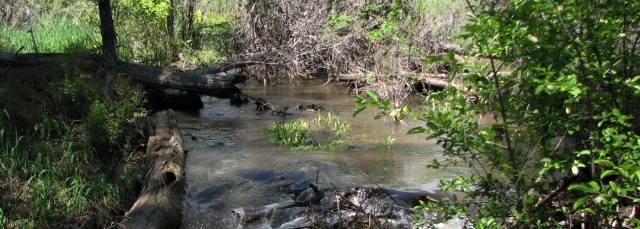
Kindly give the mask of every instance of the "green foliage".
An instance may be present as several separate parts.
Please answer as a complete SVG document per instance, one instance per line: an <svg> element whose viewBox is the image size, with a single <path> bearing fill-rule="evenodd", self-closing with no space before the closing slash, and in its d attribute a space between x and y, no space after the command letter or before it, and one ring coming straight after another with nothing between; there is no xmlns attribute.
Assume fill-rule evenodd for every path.
<svg viewBox="0 0 640 229"><path fill-rule="evenodd" d="M109 143L110 139L109 117L110 113L109 113L105 104L97 100L91 105L89 114L87 116L84 127L86 132L88 136L89 141L94 145L103 148Z"/></svg>
<svg viewBox="0 0 640 229"><path fill-rule="evenodd" d="M263 128L262 134L272 134L269 141L273 144L278 144L287 146L291 147L306 146L312 144L312 140L309 135L310 135L310 131L309 124L303 121L297 121L293 122L287 122L275 123L269 128Z"/></svg>
<svg viewBox="0 0 640 229"><path fill-rule="evenodd" d="M100 38L99 27L92 25L89 21L89 15L97 15L97 11L90 7L88 2L82 1L78 1L66 6L59 3L31 5L33 21L33 32L39 52L46 53L63 53L61 52L74 53L80 52L89 53L95 53L99 50L99 46L101 42ZM20 47L24 47L23 52L35 52L32 39L26 21L17 21L20 19L24 20L24 13L19 10L25 8L17 3L9 7L14 10L11 14L15 16L10 20L16 20L13 25L0 23L0 47L2 52L16 52ZM35 10L42 7L42 11ZM76 17L68 17L72 15Z"/></svg>
<svg viewBox="0 0 640 229"><path fill-rule="evenodd" d="M328 16L329 22L328 20L328 25L331 27L335 27L336 29L340 29L345 27L348 26L349 16L344 14L331 14Z"/></svg>
<svg viewBox="0 0 640 229"><path fill-rule="evenodd" d="M307 150L311 149L320 150L334 150L336 147L341 146L348 141L343 139L344 135L349 133L350 129L350 125L331 113L327 113L326 115L320 114L312 121L313 125L303 120L288 122L274 123L271 127L262 129L262 134L267 134L271 135L270 140L271 144L276 144L288 146L295 150Z"/></svg>
<svg viewBox="0 0 640 229"><path fill-rule="evenodd" d="M369 101L364 97L360 95L353 95L354 98L356 98L356 108L354 112L353 117L354 117L358 114L364 110L368 108L374 107L381 110L373 119L379 119L385 117L389 117L393 119L395 123L399 123L402 120L408 117L412 110L409 105L403 105L400 107L396 107L389 99L380 101L377 95L372 91L368 90L364 93L373 101Z"/></svg>
<svg viewBox="0 0 640 229"><path fill-rule="evenodd" d="M336 137L340 137L346 134L350 131L350 124L346 122L339 119L336 115L331 112L324 114L318 114L316 118L313 121L319 131L323 131L332 135Z"/></svg>
<svg viewBox="0 0 640 229"><path fill-rule="evenodd" d="M0 189L3 199L0 203L0 224L8 228L38 228L64 225L64 221L73 220L80 223L97 227L108 227L109 223L118 219L110 217L110 214L123 211L118 204L122 199L128 197L125 191L135 178L131 172L125 171L110 179L90 162L93 158L93 149L87 144L76 142L74 136L70 136L72 127L63 122L59 122L50 118L44 118L42 122L35 125L29 134L20 137L13 131L2 128L0 132L0 148L2 152L0 156L0 183L7 188Z"/></svg>
<svg viewBox="0 0 640 229"><path fill-rule="evenodd" d="M456 203L422 206L440 212L462 214L471 205L476 207L479 215L469 217L475 228L518 227L558 227L562 223L585 223L598 228L639 222L615 209L636 207L640 185L638 160L640 139L638 138L640 109L629 101L640 101L636 70L640 57L637 47L638 36L630 34L640 20L640 15L632 13L639 3L624 1L602 2L585 0L568 2L515 1L511 2L483 1L478 6L474 4L462 37L473 40L474 55L486 57L488 62L482 65L471 64L461 69L453 69L453 75L472 90L457 90L451 87L441 92L429 94L429 100L443 103L448 109L436 110L425 107L412 117L425 121L425 126L413 128L409 133L426 133L443 147L446 159L433 161L429 168L435 169L462 164L474 169L477 173L449 181L442 181L440 185L443 191L464 192L466 197ZM361 107L382 107L385 115L390 113L389 107L374 98L374 102L361 103ZM482 126L477 123L480 116L494 117L495 124ZM458 66L451 53L444 61L449 66ZM468 103L466 97L477 96L477 103ZM454 74L463 70L470 72L462 78ZM507 65L513 70L509 73L500 73Z"/></svg>
<svg viewBox="0 0 640 229"><path fill-rule="evenodd" d="M94 80L89 78L67 75L59 82L58 82L54 89L57 93L53 95L55 103L55 108L66 117L70 119L79 119L84 118L87 114L91 105L93 105L95 101L105 99L105 93L101 85Z"/></svg>
<svg viewBox="0 0 640 229"><path fill-rule="evenodd" d="M393 137L389 135L386 139L380 139L376 140L376 145L387 148L387 149L391 148L391 146L395 144L396 139Z"/></svg>
<svg viewBox="0 0 640 229"><path fill-rule="evenodd" d="M108 148L108 146L116 145L121 142L129 142L125 135L125 128L133 124L138 120L146 116L146 111L139 106L143 96L141 92L131 89L131 80L123 76L119 76L113 88L115 94L112 98L108 98L108 102L102 102L97 100L91 105L90 110L85 122L84 127L90 141L98 148Z"/></svg>

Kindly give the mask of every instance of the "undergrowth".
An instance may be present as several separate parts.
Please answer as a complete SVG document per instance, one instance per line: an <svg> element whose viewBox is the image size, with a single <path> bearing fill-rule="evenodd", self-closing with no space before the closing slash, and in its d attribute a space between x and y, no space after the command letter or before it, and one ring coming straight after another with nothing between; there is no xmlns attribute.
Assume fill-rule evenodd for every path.
<svg viewBox="0 0 640 229"><path fill-rule="evenodd" d="M117 173L106 173L96 161L100 160L97 150L87 142L79 141L73 135L74 123L60 122L52 118L43 117L43 120L22 136L14 130L2 128L0 134L0 193L3 199L0 203L0 228L16 228L67 227L71 225L93 228L109 226L111 222L119 220L115 217L123 212L123 201L129 198L135 181L134 171L126 167ZM9 114L5 112L6 120L10 120ZM125 165L130 161L125 156ZM0 127L3 124L0 118Z"/></svg>
<svg viewBox="0 0 640 229"><path fill-rule="evenodd" d="M61 77L51 77L44 82L21 82L17 80L4 80L0 86L0 158L0 228L67 228L71 227L106 228L121 220L117 218L124 213L125 202L132 199L139 170L135 169L132 153L137 151L134 137L142 116L146 116L146 111L140 107L142 94L133 87L130 80L119 76L110 87L104 87L96 79L69 75Z"/></svg>

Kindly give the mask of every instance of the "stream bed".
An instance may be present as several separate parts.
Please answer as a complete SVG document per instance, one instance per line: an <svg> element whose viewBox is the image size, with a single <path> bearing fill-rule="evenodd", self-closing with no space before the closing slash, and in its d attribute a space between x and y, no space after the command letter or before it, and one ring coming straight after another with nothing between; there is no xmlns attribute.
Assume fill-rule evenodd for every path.
<svg viewBox="0 0 640 229"><path fill-rule="evenodd" d="M406 126L395 124L390 120L374 120L377 109L367 110L352 118L355 103L346 86L335 83L325 84L325 80L313 79L267 87L254 81L240 86L244 94L265 99L277 109L289 108L290 115L276 115L268 111L258 111L253 103L239 107L230 105L230 101L203 96L204 108L195 112L176 111L176 115L184 140L184 147L188 152L186 158L186 187L183 203L183 219L182 228L289 228L289 218L266 217L251 223L243 223L237 214L258 211L276 203L291 202L293 197L292 191L304 189L311 183L316 184L322 190L356 187L370 187L378 185L390 190L396 190L399 199L405 193L417 193L426 192L438 194L437 185L441 179L451 179L460 174L469 174L467 168L427 169L426 165L431 161L442 157L441 148L435 144L435 140L425 140L426 135L406 135L407 130L424 123L408 121ZM333 151L293 151L288 147L272 145L268 142L269 136L261 134L262 128L271 126L275 122L300 119L310 122L318 116L316 112L293 109L300 104L314 104L325 107L324 113L330 112L351 125L348 135L349 145L358 147L343 147ZM394 138L396 142L387 148L375 142ZM443 228L461 228L463 223L454 221L446 224Z"/></svg>

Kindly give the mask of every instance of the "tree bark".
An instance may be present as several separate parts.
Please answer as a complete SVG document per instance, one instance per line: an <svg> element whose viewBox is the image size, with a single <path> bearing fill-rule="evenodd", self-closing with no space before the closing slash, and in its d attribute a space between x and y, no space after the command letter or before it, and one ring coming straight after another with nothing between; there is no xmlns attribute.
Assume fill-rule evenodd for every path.
<svg viewBox="0 0 640 229"><path fill-rule="evenodd" d="M170 70L144 66L130 63L119 63L117 67L118 72L126 74L138 82L161 88L168 88L221 98L230 98L241 91L235 84L246 82L246 76L239 74L219 74L207 72L207 69L201 69L179 72Z"/></svg>
<svg viewBox="0 0 640 229"><path fill-rule="evenodd" d="M175 228L179 228L181 223L181 199L184 192L185 180L184 167L185 157L182 144L181 134L172 110L157 112L152 118L153 122L151 130L152 134L148 141L146 158L149 168L139 197L132 207L125 215L122 225L127 228L148 228L152 229Z"/></svg>
<svg viewBox="0 0 640 229"><path fill-rule="evenodd" d="M235 84L244 83L247 77L243 74L225 73L230 70L257 64L261 64L261 62L246 61L247 62L220 63L207 68L196 69L187 71L179 72L161 68L149 67L133 63L122 62L118 62L115 68L116 72L126 74L135 81L161 88L169 88L193 93L203 95L213 96L219 98L231 98L241 91ZM11 63L12 68L0 67L0 77L6 73L6 79L12 79L29 80L36 76L47 74L63 75L74 71L78 69L85 70L89 72L97 72L100 58L96 56L88 55L83 56L67 54L57 54L53 53L45 54L26 54L0 53L0 66L7 66Z"/></svg>
<svg viewBox="0 0 640 229"><path fill-rule="evenodd" d="M172 59L178 56L177 52L177 48L175 44L175 13L175 9L174 0L170 0L170 6L171 10L167 16L166 20L167 22L167 44L170 50L169 51L171 55Z"/></svg>
<svg viewBox="0 0 640 229"><path fill-rule="evenodd" d="M193 49L194 47L194 40L193 42L194 34L194 29L193 29L195 6L195 0L188 0L187 13L187 23L185 32L183 34L183 39L185 43L189 44L189 47Z"/></svg>
<svg viewBox="0 0 640 229"><path fill-rule="evenodd" d="M104 60L104 65L108 70L115 67L117 58L116 49L116 36L112 14L111 4L111 0L99 0L98 4L100 20L100 26L102 41L103 43L102 48Z"/></svg>

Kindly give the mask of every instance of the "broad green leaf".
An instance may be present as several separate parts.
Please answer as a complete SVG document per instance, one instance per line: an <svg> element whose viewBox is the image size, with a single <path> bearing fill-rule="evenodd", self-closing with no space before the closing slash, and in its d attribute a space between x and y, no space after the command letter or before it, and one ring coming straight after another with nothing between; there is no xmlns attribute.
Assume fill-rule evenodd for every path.
<svg viewBox="0 0 640 229"><path fill-rule="evenodd" d="M376 93L370 90L368 90L364 92L375 102L378 102L378 98L376 94L374 94Z"/></svg>
<svg viewBox="0 0 640 229"><path fill-rule="evenodd" d="M582 197L578 199L574 202L573 209L576 210L586 202L590 197L591 196L585 196L583 197Z"/></svg>
<svg viewBox="0 0 640 229"><path fill-rule="evenodd" d="M535 95L539 95L546 87L546 85L540 85L535 89L534 93Z"/></svg>
<svg viewBox="0 0 640 229"><path fill-rule="evenodd" d="M433 122L429 121L428 121L426 125L433 131L436 132L440 131L439 130L438 126Z"/></svg>
<svg viewBox="0 0 640 229"><path fill-rule="evenodd" d="M425 128L420 126L419 127L415 127L411 129L407 132L407 134L411 134L424 133L429 131Z"/></svg>
<svg viewBox="0 0 640 229"><path fill-rule="evenodd" d="M617 171L613 170L606 170L602 172L600 177L601 179L608 176L613 175L619 175L619 173Z"/></svg>
<svg viewBox="0 0 640 229"><path fill-rule="evenodd" d="M355 110L353 114L353 118L354 117L358 114L364 110L368 108L368 106L358 106Z"/></svg>
<svg viewBox="0 0 640 229"><path fill-rule="evenodd" d="M597 159L593 161L597 164L605 165L613 167L615 166L615 164L609 160L605 159Z"/></svg>
<svg viewBox="0 0 640 229"><path fill-rule="evenodd" d="M378 113L374 118L375 120L376 118L376 120L381 118L385 116L385 113L381 112L382 113Z"/></svg>

